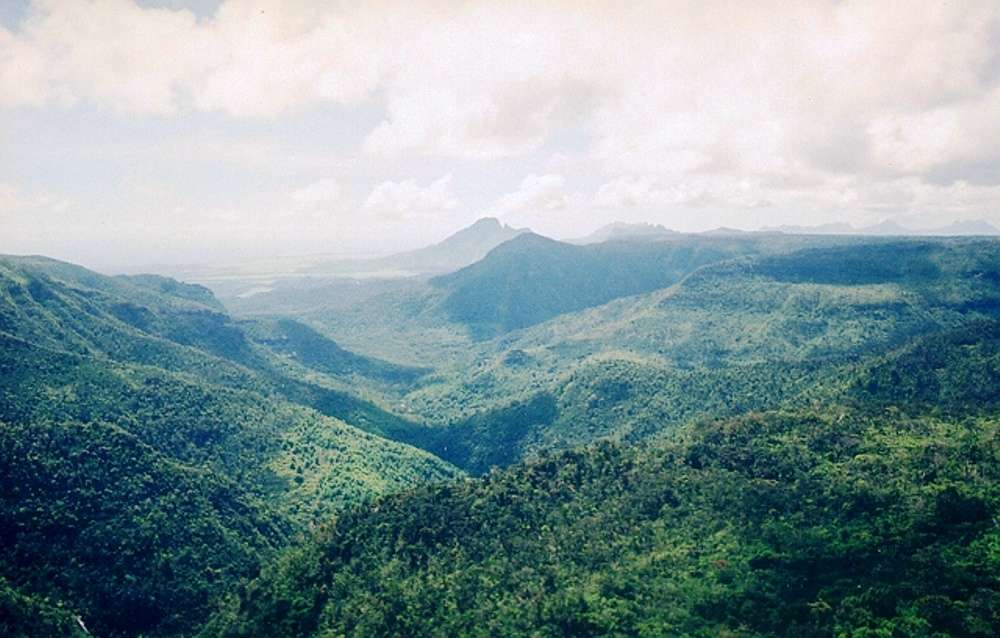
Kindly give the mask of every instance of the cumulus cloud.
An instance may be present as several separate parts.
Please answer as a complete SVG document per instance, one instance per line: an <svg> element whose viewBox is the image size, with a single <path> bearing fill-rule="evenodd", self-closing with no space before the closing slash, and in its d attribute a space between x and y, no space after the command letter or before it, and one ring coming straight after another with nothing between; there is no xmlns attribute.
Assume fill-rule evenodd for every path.
<svg viewBox="0 0 1000 638"><path fill-rule="evenodd" d="M13 184L5 182L0 182L0 218L8 222L18 222L24 224L35 224L43 220L39 217L46 215L62 215L71 209L73 203L69 198L46 192L27 192Z"/></svg>
<svg viewBox="0 0 1000 638"><path fill-rule="evenodd" d="M845 177L858 197L874 193L872 182L918 185L927 182L946 184L958 179L1000 184L998 153L988 141L1000 125L996 94L1000 77L1000 7L992 3L933 4L911 13L889 3L745 3L722 10L710 4L690 11L648 17L658 29L625 29L636 55L649 63L622 65L624 89L615 103L597 112L591 122L595 143L590 152L612 176L655 176L651 184L624 181L609 185L602 197L668 204L694 198L738 205L799 201L805 189L810 193L809 204L826 205L842 199Z"/></svg>
<svg viewBox="0 0 1000 638"><path fill-rule="evenodd" d="M370 44L382 36L377 32L384 24L362 6L349 13L307 1L237 0L222 3L214 16L201 22L189 11L138 7L132 0L91 0L87 2L35 0L24 24L14 33L0 28L0 104L11 106L34 105L46 102L67 103L88 100L124 112L167 114L191 108L240 116L271 116L321 100L349 105L371 94L378 77L378 51Z"/></svg>
<svg viewBox="0 0 1000 638"><path fill-rule="evenodd" d="M387 118L368 136L366 151L390 155L411 152L424 154L487 159L522 154L540 147L553 133L578 123L614 91L613 80L587 66L594 59L589 38L599 18L590 11L557 3L474 3L433 12L421 22L421 28L405 33L389 61L390 69L385 84Z"/></svg>
<svg viewBox="0 0 1000 638"><path fill-rule="evenodd" d="M594 140L592 152L611 173L689 174L693 172L740 173L868 170L949 179L951 165L968 166L996 160L988 140L999 124L1000 6L988 0L953 3L928 2L906 11L891 3L813 1L794 3L649 2L628 5L544 3L318 3L305 0L226 0L212 16L200 20L188 11L137 7L131 0L36 0L26 22L15 32L0 31L0 101L8 106L89 100L125 111L168 113L181 109L219 111L237 116L273 116L320 103L351 105L378 98L387 116L368 134L364 149L379 156L412 153L471 158L494 158L532 152L565 128L583 127ZM978 179L996 180L995 171L980 171Z"/></svg>
<svg viewBox="0 0 1000 638"><path fill-rule="evenodd" d="M343 201L344 197L341 187L335 179L329 178L323 178L293 191L290 196L295 204L303 208L313 208L319 206L336 205Z"/></svg>
<svg viewBox="0 0 1000 638"><path fill-rule="evenodd" d="M337 180L332 178L323 178L291 191L289 195L292 205L289 209L282 211L280 217L287 218L310 218L314 220L320 220L327 219L338 213L344 212L350 208L350 201Z"/></svg>
<svg viewBox="0 0 1000 638"><path fill-rule="evenodd" d="M382 54L376 43L392 37L392 20L381 21L374 7L358 4L349 12L342 7L306 1L254 0L223 2L214 18L199 29L201 52L210 63L193 78L189 86L195 105L204 110L217 110L240 116L269 116L316 102L350 105L368 97L376 87L382 71Z"/></svg>
<svg viewBox="0 0 1000 638"><path fill-rule="evenodd" d="M95 107L124 116L144 114L164 119L196 115L248 128L325 109L352 123L351 149L337 148L362 166L351 176L377 185L361 202L327 202L370 220L423 219L461 209L449 177L426 184L389 179L426 163L462 177L462 192L481 191L482 210L525 220L527 215L614 215L611 211L727 208L736 211L809 211L814 217L930 213L996 217L1000 170L1000 4L992 0L900 3L827 0L736 2L688 0L627 3L546 1L454 3L443 0L324 3L307 0L225 0L209 15L137 5L133 0L34 0L23 23L0 31L0 109ZM272 198L287 201L291 211L318 210L327 204L307 204L309 184L289 195L285 179ZM291 159L248 147L229 154L260 167ZM528 175L514 192L498 195L495 189L516 170ZM310 174L332 169L309 166Z"/></svg>
<svg viewBox="0 0 1000 638"><path fill-rule="evenodd" d="M35 0L19 33L0 32L0 103L14 106L46 102L71 103L81 100L91 100L120 111L163 113L174 111L177 92L182 84L191 79L202 63L199 58L198 32L195 17L190 12L140 8L124 0L95 0L91 2L67 2L59 0Z"/></svg>
<svg viewBox="0 0 1000 638"><path fill-rule="evenodd" d="M494 214L505 217L513 215L538 215L548 212L566 210L577 197L568 193L565 188L566 180L561 174L546 174L544 175L530 175L525 178L516 190L503 196L494 207Z"/></svg>
<svg viewBox="0 0 1000 638"><path fill-rule="evenodd" d="M460 202L451 189L452 175L448 174L426 185L421 185L414 179L399 181L385 181L375 187L364 201L361 210L382 220L395 221L439 217L441 213L458 209Z"/></svg>

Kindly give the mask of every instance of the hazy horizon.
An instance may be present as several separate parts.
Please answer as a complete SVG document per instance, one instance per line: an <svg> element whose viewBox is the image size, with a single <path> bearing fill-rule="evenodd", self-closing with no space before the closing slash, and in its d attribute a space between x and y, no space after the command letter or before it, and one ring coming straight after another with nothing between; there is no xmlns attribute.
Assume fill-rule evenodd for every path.
<svg viewBox="0 0 1000 638"><path fill-rule="evenodd" d="M1000 5L990 2L932 3L904 12L882 3L816 2L750 4L655 2L620 7L609 3L366 3L358 5L270 1L14 1L0 6L0 253L42 254L105 269L221 262L322 253L349 255L385 254L431 244L486 215L557 238L579 237L613 221L654 223L682 231L846 222L861 227L890 219L917 229L977 218L1000 226L1000 151L993 141L1000 130Z"/></svg>

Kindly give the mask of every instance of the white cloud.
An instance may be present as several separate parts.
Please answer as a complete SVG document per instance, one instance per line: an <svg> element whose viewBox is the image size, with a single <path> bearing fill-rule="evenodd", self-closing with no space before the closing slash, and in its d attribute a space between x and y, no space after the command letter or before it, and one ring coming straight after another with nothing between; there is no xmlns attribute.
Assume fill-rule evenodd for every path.
<svg viewBox="0 0 1000 638"><path fill-rule="evenodd" d="M224 0L213 15L140 7L130 0L36 0L22 25L0 32L0 109L38 110L54 129L65 126L59 107L110 110L109 127L133 114L155 114L150 123L194 118L205 130L178 127L176 139L138 140L149 150L98 148L93 152L131 154L168 174L188 158L207 165L236 165L225 187L260 192L261 209L277 210L307 224L335 215L358 224L458 218L462 209L449 176L426 184L391 176L454 173L476 209L526 221L584 216L596 224L620 214L695 210L700 220L722 207L748 219L800 214L811 219L915 214L996 217L1000 198L1000 4L992 0L899 3L822 0L745 2L688 0L623 3L561 1L453 3L443 0L322 3L311 0ZM318 112L347 125L320 131L310 145L281 138L313 135L284 122ZM178 176L171 185L191 211L227 206L225 201L201 202ZM340 176L290 190L302 173ZM378 184L363 199L344 193L345 184ZM72 171L59 170L46 189L74 193L56 179L72 181ZM496 184L529 174L513 193L496 194Z"/></svg>
<svg viewBox="0 0 1000 638"><path fill-rule="evenodd" d="M562 131L582 126L594 139L592 153L611 174L683 175L700 172L734 174L865 171L948 176L950 159L962 166L996 160L988 135L997 129L1000 5L988 0L953 3L928 2L905 10L891 3L825 2L777 3L650 2L630 5L543 3L414 4L401 2L325 4L301 0L226 0L213 16L199 21L191 12L139 7L129 0L38 0L18 32L0 32L0 103L12 106L88 100L127 112L170 113L183 109L219 111L236 116L271 117L324 102L347 106L380 100L386 116L369 134L363 148L376 155L422 154L464 158L495 158L530 153Z"/></svg>
<svg viewBox="0 0 1000 638"><path fill-rule="evenodd" d="M322 178L292 191L288 196L293 205L289 208L278 212L278 218L285 220L291 219L308 220L315 222L328 220L337 215L349 212L352 206L349 198L344 192L339 182L332 178Z"/></svg>
<svg viewBox="0 0 1000 638"><path fill-rule="evenodd" d="M644 58L649 64L624 64L620 99L598 110L591 122L595 143L590 152L612 178L598 195L602 205L680 206L691 203L734 207L803 206L840 214L845 203L859 209L878 206L877 185L893 183L893 189L911 190L921 183L948 183L957 179L1000 184L1000 154L990 142L1000 130L1000 104L994 96L1000 86L1000 4L981 2L929 5L917 11L904 11L889 3L814 3L780 6L758 3L728 5L726 20L710 4L688 12L676 11L668 23L666 12L643 17L651 28L625 28L636 61Z"/></svg>
<svg viewBox="0 0 1000 638"><path fill-rule="evenodd" d="M458 209L460 202L451 189L452 176L448 174L424 186L413 179L398 181L385 181L374 188L362 205L362 211L370 214L383 221L396 221L420 219L437 219L444 213Z"/></svg>
<svg viewBox="0 0 1000 638"><path fill-rule="evenodd" d="M494 214L504 217L515 215L520 216L526 215L530 216L543 214L547 212L566 210L577 197L566 192L565 187L566 179L560 174L545 174L543 175L528 175L520 184L518 189L503 196L493 207Z"/></svg>
<svg viewBox="0 0 1000 638"><path fill-rule="evenodd" d="M305 208L313 208L319 206L339 205L344 199L344 195L338 182L331 178L323 178L293 191L289 196L296 205Z"/></svg>
<svg viewBox="0 0 1000 638"><path fill-rule="evenodd" d="M13 184L5 182L0 182L0 219L10 223L33 224L44 221L43 216L48 215L62 215L72 209L72 201L68 198L45 192L34 191L27 192Z"/></svg>
<svg viewBox="0 0 1000 638"><path fill-rule="evenodd" d="M46 56L24 39L19 38L0 27L0 107L38 106L50 99L49 90L45 78Z"/></svg>
<svg viewBox="0 0 1000 638"><path fill-rule="evenodd" d="M245 2L231 1L223 4L214 18L201 31L202 55L212 62L192 82L190 88L196 107L206 110L218 110L240 116L269 116L318 102L330 102L343 105L356 104L374 92L382 72L382 55L377 43L391 38L392 19L381 20L376 8L358 4L351 9L308 1L254 0Z"/></svg>
<svg viewBox="0 0 1000 638"><path fill-rule="evenodd" d="M0 39L5 61L0 72L0 104L16 105L46 101L70 103L83 99L95 101L117 110L131 112L168 113L174 110L179 89L204 62L200 57L199 35L194 16L189 12L140 8L125 0L95 0L91 2L69 2L57 0L36 0L28 19L18 34L5 33Z"/></svg>
<svg viewBox="0 0 1000 638"><path fill-rule="evenodd" d="M758 179L747 178L733 179L710 175L693 176L680 183L654 176L637 176L628 175L618 177L601 185L595 192L592 203L597 209L652 209L682 206L689 207L720 206L739 209L767 207L774 205L775 189L768 188Z"/></svg>
<svg viewBox="0 0 1000 638"><path fill-rule="evenodd" d="M187 108L223 112L237 116L271 116L315 102L354 103L370 95L379 77L378 50L372 43L381 39L379 16L364 7L348 12L306 1L234 0L223 3L211 19L198 21L190 11L138 7L129 0L94 0L87 2L56 0L35 0L28 19L17 33L0 30L0 105L16 106L87 100L124 112L168 114Z"/></svg>
<svg viewBox="0 0 1000 638"><path fill-rule="evenodd" d="M556 132L577 125L615 89L594 65L593 35L600 39L600 30L594 28L601 19L596 10L559 2L539 3L471 3L465 4L431 3L400 21L405 26L391 46L387 59L387 73L383 85L387 116L367 139L366 150L377 154L396 155L405 153L486 159L520 155L541 147Z"/></svg>
<svg viewBox="0 0 1000 638"><path fill-rule="evenodd" d="M326 5L309 1L229 0L210 19L199 21L190 12L140 8L128 0L95 0L89 3L37 0L31 17L18 33L0 32L0 103L9 106L88 100L120 111L167 114L190 108L252 117L273 116L323 102L348 106L361 103L381 89L388 117L370 133L365 148L376 154L418 153L487 158L523 153L542 145L554 129L574 122L600 100L607 88L572 61L589 46L574 32L588 27L586 16L555 5L548 7L471 5L460 7L437 2L423 7L397 2Z"/></svg>

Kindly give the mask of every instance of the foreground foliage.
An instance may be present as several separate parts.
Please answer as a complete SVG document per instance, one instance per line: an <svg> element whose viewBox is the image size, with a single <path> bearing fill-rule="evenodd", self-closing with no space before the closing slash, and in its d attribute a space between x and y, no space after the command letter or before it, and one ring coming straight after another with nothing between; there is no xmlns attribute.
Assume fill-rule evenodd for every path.
<svg viewBox="0 0 1000 638"><path fill-rule="evenodd" d="M997 416L1000 412L1000 242L965 240L787 240L777 236L676 239L660 246L618 242L581 249L526 235L474 266L435 280L333 286L362 300L339 300L343 314L235 320L206 289L155 276L110 278L44 258L0 258L0 573L0 635L72 635L88 629L101 636L191 636L216 609L205 635L745 635L829 636L992 635L998 631ZM443 459L485 479L413 488L463 476ZM338 346L344 329L368 356Z"/></svg>
<svg viewBox="0 0 1000 638"><path fill-rule="evenodd" d="M3 580L0 635L70 635L65 620L77 617L99 636L189 635L215 607L217 597L258 572L262 564L336 510L379 493L457 476L456 470L425 452L385 440L315 410L314 405L346 418L366 419L365 427L397 421L364 401L314 383L254 339L312 339L292 325L250 332L227 316L207 290L158 277L109 278L67 264L39 258L0 259L0 548L0 576ZM390 376L400 372L327 345L326 351L363 374Z"/></svg>
<svg viewBox="0 0 1000 638"><path fill-rule="evenodd" d="M312 544L289 555L252 584L204 633L210 636L450 635L767 636L995 635L1000 629L1000 532L995 521L1000 511L1000 420L981 417L951 421L895 414L861 415L838 411L823 415L774 413L688 427L668 444L645 450L605 444L553 456L472 482L435 486L385 498L340 518Z"/></svg>

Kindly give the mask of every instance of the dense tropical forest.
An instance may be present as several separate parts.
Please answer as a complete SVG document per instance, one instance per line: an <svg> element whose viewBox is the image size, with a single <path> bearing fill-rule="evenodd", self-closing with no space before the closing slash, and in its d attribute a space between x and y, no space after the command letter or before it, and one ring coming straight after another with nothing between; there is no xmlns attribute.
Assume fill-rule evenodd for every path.
<svg viewBox="0 0 1000 638"><path fill-rule="evenodd" d="M379 268L410 268L409 275L363 279L312 271L251 295L229 279L215 289L152 275L111 277L42 257L0 257L0 636L99 636L994 636L1000 632L1000 246L994 239L650 233L570 244L486 221L435 247L378 261Z"/></svg>

